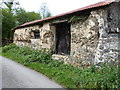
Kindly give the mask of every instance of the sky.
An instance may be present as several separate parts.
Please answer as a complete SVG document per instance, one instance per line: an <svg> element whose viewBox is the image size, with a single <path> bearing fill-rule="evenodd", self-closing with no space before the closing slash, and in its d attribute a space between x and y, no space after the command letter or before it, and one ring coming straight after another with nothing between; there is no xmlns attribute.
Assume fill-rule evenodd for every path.
<svg viewBox="0 0 120 90"><path fill-rule="evenodd" d="M29 11L33 11L38 12L40 9L41 4L45 2L46 2L49 9L53 16L63 13L65 13L79 8L92 4L102 1L104 0L19 0L20 4L25 10Z"/></svg>
<svg viewBox="0 0 120 90"><path fill-rule="evenodd" d="M105 1L103 0L17 0L15 1L19 1L21 7L22 7L27 11L32 11L39 12L41 4L45 2L46 2L49 9L53 16L63 13L65 13L79 8L92 4L102 1Z"/></svg>

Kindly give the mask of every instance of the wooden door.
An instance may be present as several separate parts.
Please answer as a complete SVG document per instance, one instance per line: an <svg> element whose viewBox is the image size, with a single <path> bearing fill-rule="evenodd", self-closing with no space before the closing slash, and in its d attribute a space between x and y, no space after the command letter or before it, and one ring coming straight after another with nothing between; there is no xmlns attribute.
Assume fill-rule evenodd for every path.
<svg viewBox="0 0 120 90"><path fill-rule="evenodd" d="M56 54L63 54L61 55L65 54L69 55L70 54L70 50L71 44L70 46L71 40L71 35L70 28L70 24L66 23L63 23L56 25Z"/></svg>

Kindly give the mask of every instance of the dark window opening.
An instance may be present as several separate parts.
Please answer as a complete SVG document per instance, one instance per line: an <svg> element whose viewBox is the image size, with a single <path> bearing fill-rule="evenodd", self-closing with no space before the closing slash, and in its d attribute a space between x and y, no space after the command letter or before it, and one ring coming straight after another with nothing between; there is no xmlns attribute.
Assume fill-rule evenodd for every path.
<svg viewBox="0 0 120 90"><path fill-rule="evenodd" d="M69 23L59 23L61 24L57 24L56 27L56 48L55 53L57 54L66 55L70 55L70 51L71 45L70 46L71 42L71 38L70 25Z"/></svg>
<svg viewBox="0 0 120 90"><path fill-rule="evenodd" d="M34 33L34 37L35 39L39 39L40 37L40 32L39 31L35 31Z"/></svg>

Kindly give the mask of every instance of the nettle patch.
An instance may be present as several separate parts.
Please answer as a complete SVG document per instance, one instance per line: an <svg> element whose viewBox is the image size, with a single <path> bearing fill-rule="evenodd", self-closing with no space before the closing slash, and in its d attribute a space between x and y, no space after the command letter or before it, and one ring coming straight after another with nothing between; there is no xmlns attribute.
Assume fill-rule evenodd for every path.
<svg viewBox="0 0 120 90"><path fill-rule="evenodd" d="M19 47L13 44L11 44L2 48L2 55L18 62L24 65L37 71L42 73L50 78L55 80L57 82L65 87L70 88L105 88L118 88L120 80L119 73L118 75L119 66L114 66L106 64L101 64L99 68L94 65L92 65L88 68L83 67L79 68L69 65L62 64L64 63L62 62L57 60L53 60L51 54L51 52L45 50L36 50L25 47Z"/></svg>

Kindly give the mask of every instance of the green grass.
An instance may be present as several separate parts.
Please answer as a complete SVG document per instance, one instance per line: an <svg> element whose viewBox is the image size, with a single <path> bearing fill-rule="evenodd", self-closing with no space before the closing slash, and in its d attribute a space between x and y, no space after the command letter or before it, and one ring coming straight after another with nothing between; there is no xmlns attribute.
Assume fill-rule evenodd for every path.
<svg viewBox="0 0 120 90"><path fill-rule="evenodd" d="M0 47L0 54L2 57L2 47Z"/></svg>
<svg viewBox="0 0 120 90"><path fill-rule="evenodd" d="M13 60L19 63L20 63L25 66L35 70L45 75L54 80L63 86L67 88L118 88L119 83L120 79L118 76L118 68L117 66L113 66L105 65L106 64L101 65L101 68L97 68L93 65L92 64L90 68L80 68L74 67L70 65L66 65L62 63L64 62L60 62L52 59L51 54L49 51L47 53L46 50L41 50L35 51L37 50L30 49L26 47L17 47L16 45L12 44L9 45L2 48L2 56L4 56Z"/></svg>

